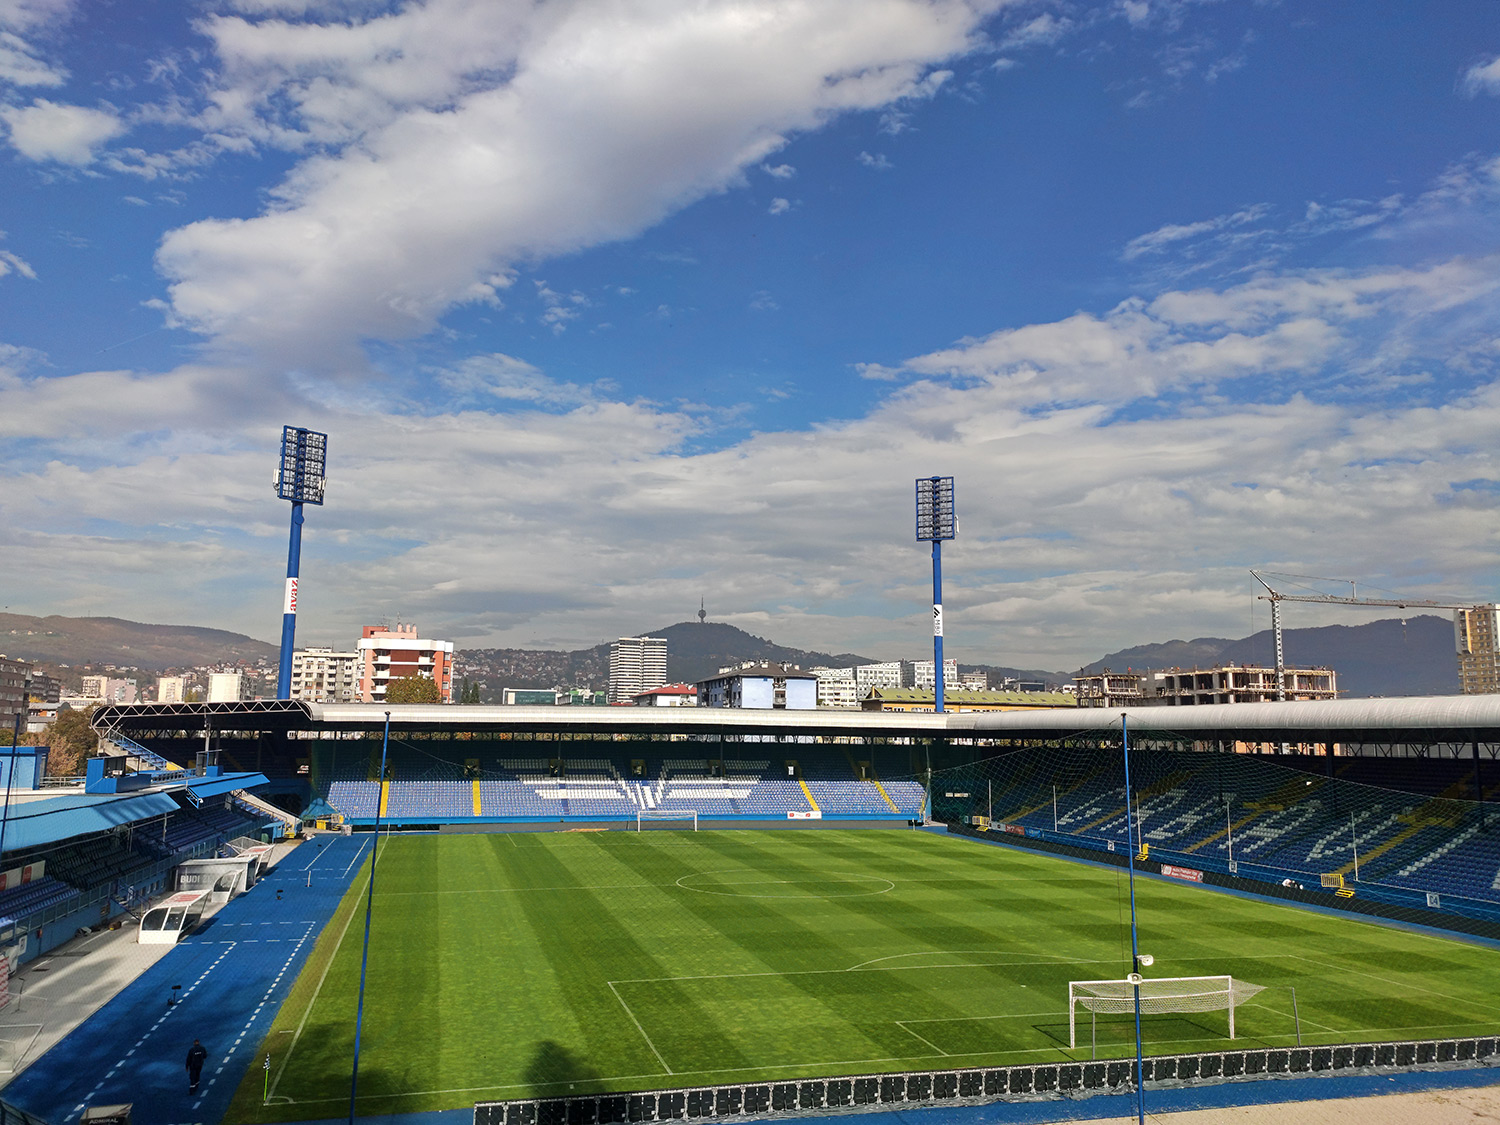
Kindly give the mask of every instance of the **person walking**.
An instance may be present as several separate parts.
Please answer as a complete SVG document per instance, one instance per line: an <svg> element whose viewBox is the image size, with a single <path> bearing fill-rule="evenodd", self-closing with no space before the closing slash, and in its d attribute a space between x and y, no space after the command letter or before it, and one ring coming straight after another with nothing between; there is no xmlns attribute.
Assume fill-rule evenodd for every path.
<svg viewBox="0 0 1500 1125"><path fill-rule="evenodd" d="M196 1037L186 1057L186 1068L190 1082L189 1093L191 1094L197 1091L199 1084L201 1072L209 1054Z"/></svg>

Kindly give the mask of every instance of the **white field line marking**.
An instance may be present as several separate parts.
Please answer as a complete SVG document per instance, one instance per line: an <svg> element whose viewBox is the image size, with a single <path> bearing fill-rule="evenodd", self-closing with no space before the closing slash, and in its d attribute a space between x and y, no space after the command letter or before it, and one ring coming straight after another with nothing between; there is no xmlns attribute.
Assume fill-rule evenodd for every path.
<svg viewBox="0 0 1500 1125"><path fill-rule="evenodd" d="M949 1055L916 1055L775 1064L674 1073L672 1077L681 1078L794 1069L810 1070L838 1067L851 1067L875 1063L900 1063L929 1058L977 1058L1000 1055L1060 1054L1071 1061L1066 1048L1049 1047L999 1052L966 1052ZM389 1099L520 1089L534 1089L541 1086L563 1086L565 1082L521 1083L474 1087L465 1087L369 1095L370 1100ZM1222 1042L1222 1037L1162 1041L1151 1044L1153 1048L1190 1044ZM596 1079L598 1083L626 1082L662 1077L655 1073L617 1076ZM309 1105L341 1102L347 1105L347 1097L308 1099L298 1101L292 1104ZM1291 1035L1262 1038L1266 1041L1278 1038L1292 1039Z"/></svg>
<svg viewBox="0 0 1500 1125"><path fill-rule="evenodd" d="M282 1059L271 1084L269 1093L274 1094L288 1064L317 1000L327 976L338 954L351 923L357 912L357 898L354 907L350 912L345 924L322 972L319 977L313 996L309 999L307 1006Z"/></svg>
<svg viewBox="0 0 1500 1125"><path fill-rule="evenodd" d="M1295 955L1296 959L1328 969L1381 982L1399 989L1421 992L1455 1002L1467 1002L1484 1011L1492 1013L1500 1012L1500 1007L1473 1002L1472 997L1455 996L1408 982L1397 981L1348 967L1332 964L1301 955Z"/></svg>
<svg viewBox="0 0 1500 1125"><path fill-rule="evenodd" d="M353 867L359 860L368 841L361 841L355 856L345 870L344 875L348 876Z"/></svg>
<svg viewBox="0 0 1500 1125"><path fill-rule="evenodd" d="M899 1027L908 1034L924 1043L938 1053L939 1056L945 1057L949 1057L949 1053L945 1051L937 1045L915 1031L906 1026L905 1021L895 1020L895 1025Z"/></svg>
<svg viewBox="0 0 1500 1125"><path fill-rule="evenodd" d="M1255 1007L1290 1019L1294 1017L1290 1010L1283 1010L1255 1001L1244 1004L1240 1007ZM1322 1029L1333 1034L1342 1035L1346 1033L1337 1028L1308 1019L1301 1019L1300 1022Z"/></svg>
<svg viewBox="0 0 1500 1125"><path fill-rule="evenodd" d="M1053 1018L1061 1021L1066 1019L1066 1013L1055 1011L1032 1013L1014 1013L985 1015L921 1018L910 1019L896 1022L906 1024L945 1023L1015 1019L1030 1019Z"/></svg>
<svg viewBox="0 0 1500 1125"><path fill-rule="evenodd" d="M852 966L842 971L849 972L857 971L881 962L906 958L940 956L981 956L1034 957L1030 951L1014 950L932 950L920 952L905 953L876 958ZM1027 963L1069 963L1075 961L1082 963L1096 963L1083 959L1062 958L1043 962L1032 961ZM921 966L910 966L916 968Z"/></svg>
<svg viewBox="0 0 1500 1125"><path fill-rule="evenodd" d="M672 1075L674 1073L654 1044L631 1009L612 982L610 982L609 986L624 1010L668 1075Z"/></svg>
<svg viewBox="0 0 1500 1125"><path fill-rule="evenodd" d="M667 884L644 884L584 885L574 884L559 886L488 887L447 890L395 891L383 892L383 897L420 896L427 895L467 895L541 892L554 893L561 891L589 891L631 889L665 889L673 887L675 883Z"/></svg>
<svg viewBox="0 0 1500 1125"><path fill-rule="evenodd" d="M768 971L680 976L660 978L624 978L607 982L611 984L666 983L696 980L724 980L745 978L843 974L855 969L838 969L777 971ZM863 969L856 966L861 972L894 972L954 968L975 968L992 967L984 964L960 963L952 964L893 966L877 969ZM1034 960L1027 964L1103 964L1119 962L1117 957L1097 960L1078 959Z"/></svg>
<svg viewBox="0 0 1500 1125"><path fill-rule="evenodd" d="M674 1073L672 1077L681 1078L754 1072L759 1073L777 1070L850 1067L873 1063L906 1062L915 1059L946 1057L953 1058L978 1058L996 1056L1059 1054L1071 1060L1067 1047L1048 1047L997 1052L965 1052L942 1056L922 1055L775 1064ZM370 1100L404 1098L454 1094L465 1094L568 1085L565 1081L547 1083L518 1083L487 1086L451 1088L370 1095ZM1223 1036L1161 1041L1150 1044L1153 1049L1177 1047L1186 1045L1223 1043ZM652 1073L615 1076L597 1079L599 1083L626 1082L661 1077ZM309 1105L341 1102L340 1098L319 1098L296 1101L291 1104ZM1258 1041L1270 1043L1280 1040L1293 1040L1293 1034L1258 1036ZM1380 1028L1364 1030L1387 1031L1392 1029Z"/></svg>

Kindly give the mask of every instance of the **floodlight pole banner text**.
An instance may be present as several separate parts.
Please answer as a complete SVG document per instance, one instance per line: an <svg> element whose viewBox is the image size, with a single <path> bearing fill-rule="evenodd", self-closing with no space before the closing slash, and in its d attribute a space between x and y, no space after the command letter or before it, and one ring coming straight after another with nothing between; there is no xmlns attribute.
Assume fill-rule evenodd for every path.
<svg viewBox="0 0 1500 1125"><path fill-rule="evenodd" d="M286 425L283 430L281 457L276 484L278 497L292 502L288 560L284 593L283 620L278 676L277 699L290 699L300 563L301 534L304 520L303 509L305 503L323 504L327 434Z"/></svg>
<svg viewBox="0 0 1500 1125"><path fill-rule="evenodd" d="M944 712L943 623L943 610L941 580L941 540L954 538L956 534L956 518L954 502L954 477L934 477L916 479L916 538L920 541L932 541L935 713Z"/></svg>

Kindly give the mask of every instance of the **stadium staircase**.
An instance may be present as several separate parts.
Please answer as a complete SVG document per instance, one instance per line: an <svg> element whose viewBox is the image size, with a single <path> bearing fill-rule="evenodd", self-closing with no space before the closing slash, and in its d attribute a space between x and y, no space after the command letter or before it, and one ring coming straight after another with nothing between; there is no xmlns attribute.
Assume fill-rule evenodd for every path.
<svg viewBox="0 0 1500 1125"><path fill-rule="evenodd" d="M99 734L100 751L104 751L106 747L112 747L127 757L127 765L130 769L143 771L181 772L184 768L131 739L117 729L111 729Z"/></svg>

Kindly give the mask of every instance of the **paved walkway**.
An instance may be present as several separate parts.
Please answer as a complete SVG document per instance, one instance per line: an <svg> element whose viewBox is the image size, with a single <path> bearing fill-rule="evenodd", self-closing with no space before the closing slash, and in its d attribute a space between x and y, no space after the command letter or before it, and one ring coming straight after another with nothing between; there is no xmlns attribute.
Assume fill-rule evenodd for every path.
<svg viewBox="0 0 1500 1125"><path fill-rule="evenodd" d="M111 999L111 980L130 970L132 956L118 939L80 948L82 969L69 974L73 985L102 999L89 1017L13 1079L4 1091L5 1100L56 1125L76 1122L88 1104L132 1103L135 1125L174 1125L218 1121L317 938L370 850L372 840L367 837L321 837L299 846L249 892L226 905L208 923L151 963ZM198 1092L189 1095L183 1060L194 1038L200 1038L210 1054ZM47 1034L46 988L28 983L22 1002L22 1013L32 1004ZM90 981L88 966L97 955L101 971L98 983ZM179 1002L168 1007L171 985L181 985ZM59 976L58 994L70 991L69 983ZM59 997L52 1001L60 1013L68 1003ZM71 1008L80 1012L88 1003L80 999Z"/></svg>

